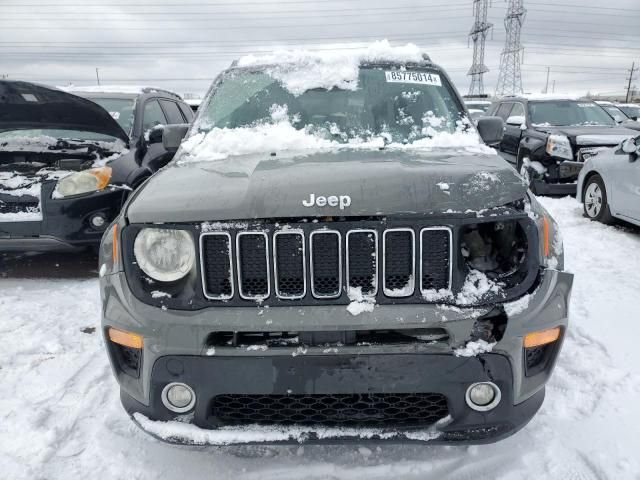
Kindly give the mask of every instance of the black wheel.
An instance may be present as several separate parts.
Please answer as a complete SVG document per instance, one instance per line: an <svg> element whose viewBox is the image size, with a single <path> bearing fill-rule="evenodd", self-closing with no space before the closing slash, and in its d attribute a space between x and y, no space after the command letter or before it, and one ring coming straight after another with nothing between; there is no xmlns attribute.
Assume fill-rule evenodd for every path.
<svg viewBox="0 0 640 480"><path fill-rule="evenodd" d="M615 222L615 218L611 214L607 199L606 190L602 178L597 173L588 179L583 190L583 206L585 215L592 220L595 220L605 224L611 224Z"/></svg>

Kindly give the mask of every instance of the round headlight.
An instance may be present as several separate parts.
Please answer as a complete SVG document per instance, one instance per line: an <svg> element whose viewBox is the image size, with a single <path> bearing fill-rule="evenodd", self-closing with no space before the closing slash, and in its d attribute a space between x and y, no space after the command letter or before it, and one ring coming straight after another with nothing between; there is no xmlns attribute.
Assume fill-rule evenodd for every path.
<svg viewBox="0 0 640 480"><path fill-rule="evenodd" d="M139 266L143 272L153 279L163 282L170 282L178 280L186 276L193 267L195 262L195 247L192 237L187 231L181 230L150 228L146 228L140 231L134 242L134 253Z"/></svg>

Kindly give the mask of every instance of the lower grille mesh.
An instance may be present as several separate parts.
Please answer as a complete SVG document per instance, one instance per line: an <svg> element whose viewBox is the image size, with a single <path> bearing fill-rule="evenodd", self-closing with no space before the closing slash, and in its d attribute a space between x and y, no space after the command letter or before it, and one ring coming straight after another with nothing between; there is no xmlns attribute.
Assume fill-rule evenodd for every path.
<svg viewBox="0 0 640 480"><path fill-rule="evenodd" d="M436 393L400 393L398 394L319 394L297 395L249 395L237 394L219 395L214 398L212 414L223 424L279 424L289 425L296 424L338 426L423 426L432 425L449 414L446 396Z"/></svg>

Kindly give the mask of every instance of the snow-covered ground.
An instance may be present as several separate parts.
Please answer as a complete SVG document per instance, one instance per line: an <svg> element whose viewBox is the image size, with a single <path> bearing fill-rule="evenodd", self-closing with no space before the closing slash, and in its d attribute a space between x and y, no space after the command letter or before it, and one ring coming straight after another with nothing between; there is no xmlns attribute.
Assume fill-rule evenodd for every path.
<svg viewBox="0 0 640 480"><path fill-rule="evenodd" d="M575 273L570 331L541 412L522 432L500 443L487 446L360 445L261 447L183 447L164 444L142 433L131 423L119 404L118 393L99 335L99 302L95 269L66 265L64 261L43 268L36 256L28 263L0 261L0 478L12 479L144 479L237 478L260 479L406 479L640 479L640 260L640 230L623 227L608 227L585 220L575 199L541 199L563 228L568 269Z"/></svg>

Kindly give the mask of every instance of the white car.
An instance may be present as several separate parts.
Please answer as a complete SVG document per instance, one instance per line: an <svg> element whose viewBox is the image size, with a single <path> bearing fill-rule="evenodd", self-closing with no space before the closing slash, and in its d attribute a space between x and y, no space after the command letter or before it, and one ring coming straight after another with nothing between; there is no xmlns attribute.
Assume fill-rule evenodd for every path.
<svg viewBox="0 0 640 480"><path fill-rule="evenodd" d="M583 203L585 215L589 218L604 223L613 223L617 218L640 226L640 136L623 141L618 147L600 151L586 161L579 175L577 185L577 198Z"/></svg>

